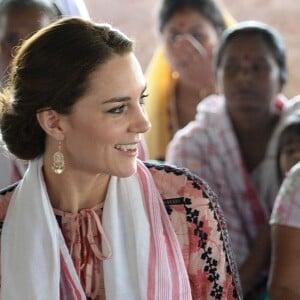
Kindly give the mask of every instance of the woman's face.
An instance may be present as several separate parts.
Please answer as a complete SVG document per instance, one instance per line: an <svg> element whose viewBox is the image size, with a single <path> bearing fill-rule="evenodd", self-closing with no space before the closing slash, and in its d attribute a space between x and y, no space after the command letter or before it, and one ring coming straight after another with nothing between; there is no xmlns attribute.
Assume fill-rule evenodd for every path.
<svg viewBox="0 0 300 300"><path fill-rule="evenodd" d="M188 8L184 8L179 12L173 15L164 27L162 34L163 43L166 50L167 57L172 70L178 72L182 78L188 77L189 67L191 60L191 55L195 55L198 50L203 59L208 60L212 63L213 52L218 42L218 36L212 23L211 23L196 10Z"/></svg>
<svg viewBox="0 0 300 300"><path fill-rule="evenodd" d="M286 135L284 144L281 149L280 154L279 161L280 165L280 169L283 176L289 171L291 167L297 163L300 159L300 137L299 133L294 132Z"/></svg>
<svg viewBox="0 0 300 300"><path fill-rule="evenodd" d="M231 116L241 116L241 117L253 115L255 118L259 113L270 114L271 104L280 91L280 70L273 55L263 37L258 34L250 34L243 36L240 35L231 40L225 49L218 72L218 82L221 89L225 96L227 108Z"/></svg>
<svg viewBox="0 0 300 300"><path fill-rule="evenodd" d="M9 72L8 68L12 58L15 47L19 45L21 41L29 37L33 33L49 24L51 20L47 13L40 8L34 7L24 7L20 8L8 9L0 18L0 78L3 78Z"/></svg>
<svg viewBox="0 0 300 300"><path fill-rule="evenodd" d="M67 115L61 115L64 135L64 139L62 143L62 148L65 158L66 164L74 170L91 174L99 174L99 173L125 177L132 175L136 170L137 157L138 153L138 145L141 139L141 135L151 127L144 110L144 100L145 80L140 66L134 54L130 53L122 56L115 56L106 63L94 71L90 76L88 91L74 105L71 114Z"/></svg>

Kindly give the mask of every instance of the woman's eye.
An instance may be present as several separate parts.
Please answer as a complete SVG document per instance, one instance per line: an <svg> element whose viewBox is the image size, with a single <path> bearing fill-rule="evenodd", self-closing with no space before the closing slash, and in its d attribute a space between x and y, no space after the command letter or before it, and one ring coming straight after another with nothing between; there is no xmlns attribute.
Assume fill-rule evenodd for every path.
<svg viewBox="0 0 300 300"><path fill-rule="evenodd" d="M231 63L224 66L224 71L230 73L234 73L238 72L238 71L240 68L238 65Z"/></svg>
<svg viewBox="0 0 300 300"><path fill-rule="evenodd" d="M269 66L265 64L255 64L253 67L253 71L257 73L263 73L269 71Z"/></svg>
<svg viewBox="0 0 300 300"><path fill-rule="evenodd" d="M283 154L287 155L291 155L298 150L297 149L297 148L293 146L285 146L287 147L283 147L282 152Z"/></svg>
<svg viewBox="0 0 300 300"><path fill-rule="evenodd" d="M109 110L108 112L114 114L120 114L124 112L126 105L123 104L117 107L115 107Z"/></svg>
<svg viewBox="0 0 300 300"><path fill-rule="evenodd" d="M205 37L202 33L197 32L193 32L195 33L192 33L193 38L200 42L200 41L204 40L204 36Z"/></svg>
<svg viewBox="0 0 300 300"><path fill-rule="evenodd" d="M170 34L169 39L170 42L175 43L179 38L181 34L176 32L174 32Z"/></svg>

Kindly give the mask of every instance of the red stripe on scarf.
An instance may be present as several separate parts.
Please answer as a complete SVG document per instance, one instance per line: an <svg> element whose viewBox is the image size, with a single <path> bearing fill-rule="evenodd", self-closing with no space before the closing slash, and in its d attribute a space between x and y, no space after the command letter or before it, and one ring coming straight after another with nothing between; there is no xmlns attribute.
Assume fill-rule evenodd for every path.
<svg viewBox="0 0 300 300"><path fill-rule="evenodd" d="M148 275L148 285L147 298L153 300L170 300L174 299L187 300L192 300L189 281L179 244L160 195L153 181L148 169L139 161L138 164L138 171L145 197L145 204L147 209L150 222L150 251ZM165 241L166 251L162 250L162 241ZM172 278L168 278L168 272L164 271L169 268ZM161 226L156 226L160 224L161 222Z"/></svg>

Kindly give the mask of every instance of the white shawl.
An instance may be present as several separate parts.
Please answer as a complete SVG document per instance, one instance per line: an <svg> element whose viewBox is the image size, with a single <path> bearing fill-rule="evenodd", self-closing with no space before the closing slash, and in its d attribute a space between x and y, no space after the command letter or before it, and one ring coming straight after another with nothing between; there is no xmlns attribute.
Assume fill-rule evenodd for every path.
<svg viewBox="0 0 300 300"><path fill-rule="evenodd" d="M169 300L175 299L182 300L191 300L191 294L188 277L179 245L175 234L151 175L146 167L138 160L138 172L129 178L111 178L103 212L103 227L109 242L112 247L112 257L104 262L104 277L106 297L109 300L119 300L123 299L138 300L142 299ZM1 240L1 284L0 299L5 300L57 300L61 299L74 300L82 300L86 298L80 283L51 206L42 174L43 159L39 158L30 162L28 170L14 192L9 206L4 224ZM104 255L106 250L103 244Z"/></svg>

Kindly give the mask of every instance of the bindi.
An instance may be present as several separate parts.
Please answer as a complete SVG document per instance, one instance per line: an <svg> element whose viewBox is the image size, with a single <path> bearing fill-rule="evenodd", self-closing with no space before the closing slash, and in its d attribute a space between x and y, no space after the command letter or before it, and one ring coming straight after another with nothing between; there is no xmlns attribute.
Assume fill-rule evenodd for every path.
<svg viewBox="0 0 300 300"><path fill-rule="evenodd" d="M243 55L243 60L248 61L249 61L250 57L251 56L247 53Z"/></svg>
<svg viewBox="0 0 300 300"><path fill-rule="evenodd" d="M181 17L178 23L178 25L181 29L182 28L186 26L185 16L184 16L187 10L187 9L188 8L184 7L182 8L178 11L178 15Z"/></svg>
<svg viewBox="0 0 300 300"><path fill-rule="evenodd" d="M182 21L179 21L178 25L181 29L185 27L186 26L186 22L184 20L180 20Z"/></svg>

